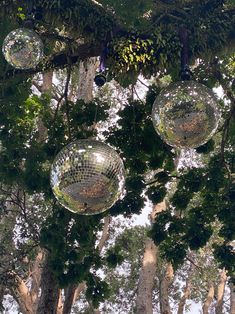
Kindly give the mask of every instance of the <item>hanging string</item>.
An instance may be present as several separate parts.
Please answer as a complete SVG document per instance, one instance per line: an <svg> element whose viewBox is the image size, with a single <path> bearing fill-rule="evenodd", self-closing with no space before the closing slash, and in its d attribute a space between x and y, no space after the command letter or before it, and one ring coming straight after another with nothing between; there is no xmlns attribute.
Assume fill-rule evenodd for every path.
<svg viewBox="0 0 235 314"><path fill-rule="evenodd" d="M68 136L70 142L72 138L71 134L70 117L69 99L68 98L69 84L71 79L72 69L72 65L70 57L67 56L68 64L67 72L67 76L65 88L64 93L64 103L66 111L67 122L68 128Z"/></svg>
<svg viewBox="0 0 235 314"><path fill-rule="evenodd" d="M179 29L179 35L180 41L182 45L181 56L181 70L180 75L182 80L190 80L192 77L192 72L190 71L189 64L189 51L188 36L188 32L186 28L183 27Z"/></svg>
<svg viewBox="0 0 235 314"><path fill-rule="evenodd" d="M34 23L33 8L33 2L30 0L29 0L27 4L27 8L25 21L24 21L23 25L24 27L32 29L34 27Z"/></svg>
<svg viewBox="0 0 235 314"><path fill-rule="evenodd" d="M94 80L95 84L99 87L102 87L106 82L106 77L105 73L106 67L107 49L105 48L102 53L100 57L99 72L95 77Z"/></svg>

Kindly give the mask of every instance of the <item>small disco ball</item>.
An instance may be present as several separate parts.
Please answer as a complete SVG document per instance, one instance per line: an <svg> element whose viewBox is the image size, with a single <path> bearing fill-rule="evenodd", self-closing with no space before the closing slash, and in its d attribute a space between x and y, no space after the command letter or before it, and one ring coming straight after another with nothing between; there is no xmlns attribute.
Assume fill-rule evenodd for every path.
<svg viewBox="0 0 235 314"><path fill-rule="evenodd" d="M43 44L40 38L33 30L26 28L21 28L14 30L8 34L3 43L2 51L7 62L14 67L18 69L28 69L35 68L40 61L43 56Z"/></svg>
<svg viewBox="0 0 235 314"><path fill-rule="evenodd" d="M181 81L170 85L162 91L160 93L155 100L152 111L152 119L155 130L165 142L171 146L179 148L195 148L204 144L213 136L217 129L220 116L217 103L218 103L213 91L201 84L194 81Z"/></svg>
<svg viewBox="0 0 235 314"><path fill-rule="evenodd" d="M110 208L120 197L123 191L125 179L124 178L124 166L121 159L114 149L110 147L106 144L95 140L77 140L62 149L56 157L52 165L51 172L51 186L55 196L62 206L75 213L86 215L98 214Z"/></svg>

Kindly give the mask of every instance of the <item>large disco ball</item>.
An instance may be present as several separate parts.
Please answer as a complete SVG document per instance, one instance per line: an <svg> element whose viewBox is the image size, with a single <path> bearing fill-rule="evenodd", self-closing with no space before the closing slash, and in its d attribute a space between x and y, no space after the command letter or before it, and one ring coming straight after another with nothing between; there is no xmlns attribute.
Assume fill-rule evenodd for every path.
<svg viewBox="0 0 235 314"><path fill-rule="evenodd" d="M28 69L35 68L40 61L43 56L43 44L39 36L32 30L25 28L21 28L14 30L8 34L3 43L2 51L7 62L14 67L18 69Z"/></svg>
<svg viewBox="0 0 235 314"><path fill-rule="evenodd" d="M101 213L111 207L119 198L123 192L124 184L124 167L121 159L114 149L110 147L106 144L95 140L78 140L71 143L60 151L53 162L51 170L51 186L55 196L62 206L75 213L89 215Z"/></svg>
<svg viewBox="0 0 235 314"><path fill-rule="evenodd" d="M159 93L154 103L152 111L152 119L155 130L166 143L174 147L183 148L195 148L204 144L213 136L218 126L219 118L218 102L212 90L201 84L194 81L181 81L170 85Z"/></svg>

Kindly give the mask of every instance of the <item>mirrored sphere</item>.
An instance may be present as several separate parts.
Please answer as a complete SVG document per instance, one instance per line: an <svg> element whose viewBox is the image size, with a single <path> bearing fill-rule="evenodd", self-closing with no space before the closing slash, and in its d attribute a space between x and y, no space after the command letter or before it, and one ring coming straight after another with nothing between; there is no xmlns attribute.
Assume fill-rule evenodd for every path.
<svg viewBox="0 0 235 314"><path fill-rule="evenodd" d="M51 186L55 196L62 206L75 213L86 215L98 214L110 208L120 197L123 191L125 181L124 176L124 166L122 160L113 148L102 142L94 140L77 140L62 149L56 157L52 165L51 172Z"/></svg>
<svg viewBox="0 0 235 314"><path fill-rule="evenodd" d="M2 51L7 62L14 67L20 69L28 69L35 68L40 61L43 56L43 44L39 36L35 32L30 29L24 28L20 28L15 30L14 30L8 34L3 43Z"/></svg>
<svg viewBox="0 0 235 314"><path fill-rule="evenodd" d="M217 129L220 116L218 108L218 102L212 90L211 90L205 86L194 81L181 81L170 85L159 93L154 103L152 111L152 119L155 130L166 143L174 147L183 148L195 148L205 143L213 136Z"/></svg>

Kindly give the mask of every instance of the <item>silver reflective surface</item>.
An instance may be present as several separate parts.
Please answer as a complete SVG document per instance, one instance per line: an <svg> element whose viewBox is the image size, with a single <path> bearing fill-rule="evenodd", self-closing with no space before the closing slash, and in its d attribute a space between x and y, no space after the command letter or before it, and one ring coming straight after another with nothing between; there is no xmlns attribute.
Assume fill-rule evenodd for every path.
<svg viewBox="0 0 235 314"><path fill-rule="evenodd" d="M14 30L8 34L3 43L2 51L7 62L16 68L21 69L28 69L35 68L40 61L43 56L43 44L39 36L33 31L29 29L25 28L20 28L15 30Z"/></svg>
<svg viewBox="0 0 235 314"><path fill-rule="evenodd" d="M125 181L124 176L124 166L121 159L114 149L102 142L94 140L78 140L71 143L60 151L53 162L51 170L51 186L55 196L62 206L75 213L89 215L101 213L111 207L119 198L123 191Z"/></svg>
<svg viewBox="0 0 235 314"><path fill-rule="evenodd" d="M155 130L166 143L174 147L183 148L194 148L206 143L214 134L218 126L220 116L217 104L217 100L213 92L205 86L194 81L182 81L170 85L158 95L154 103L152 111L152 119Z"/></svg>

